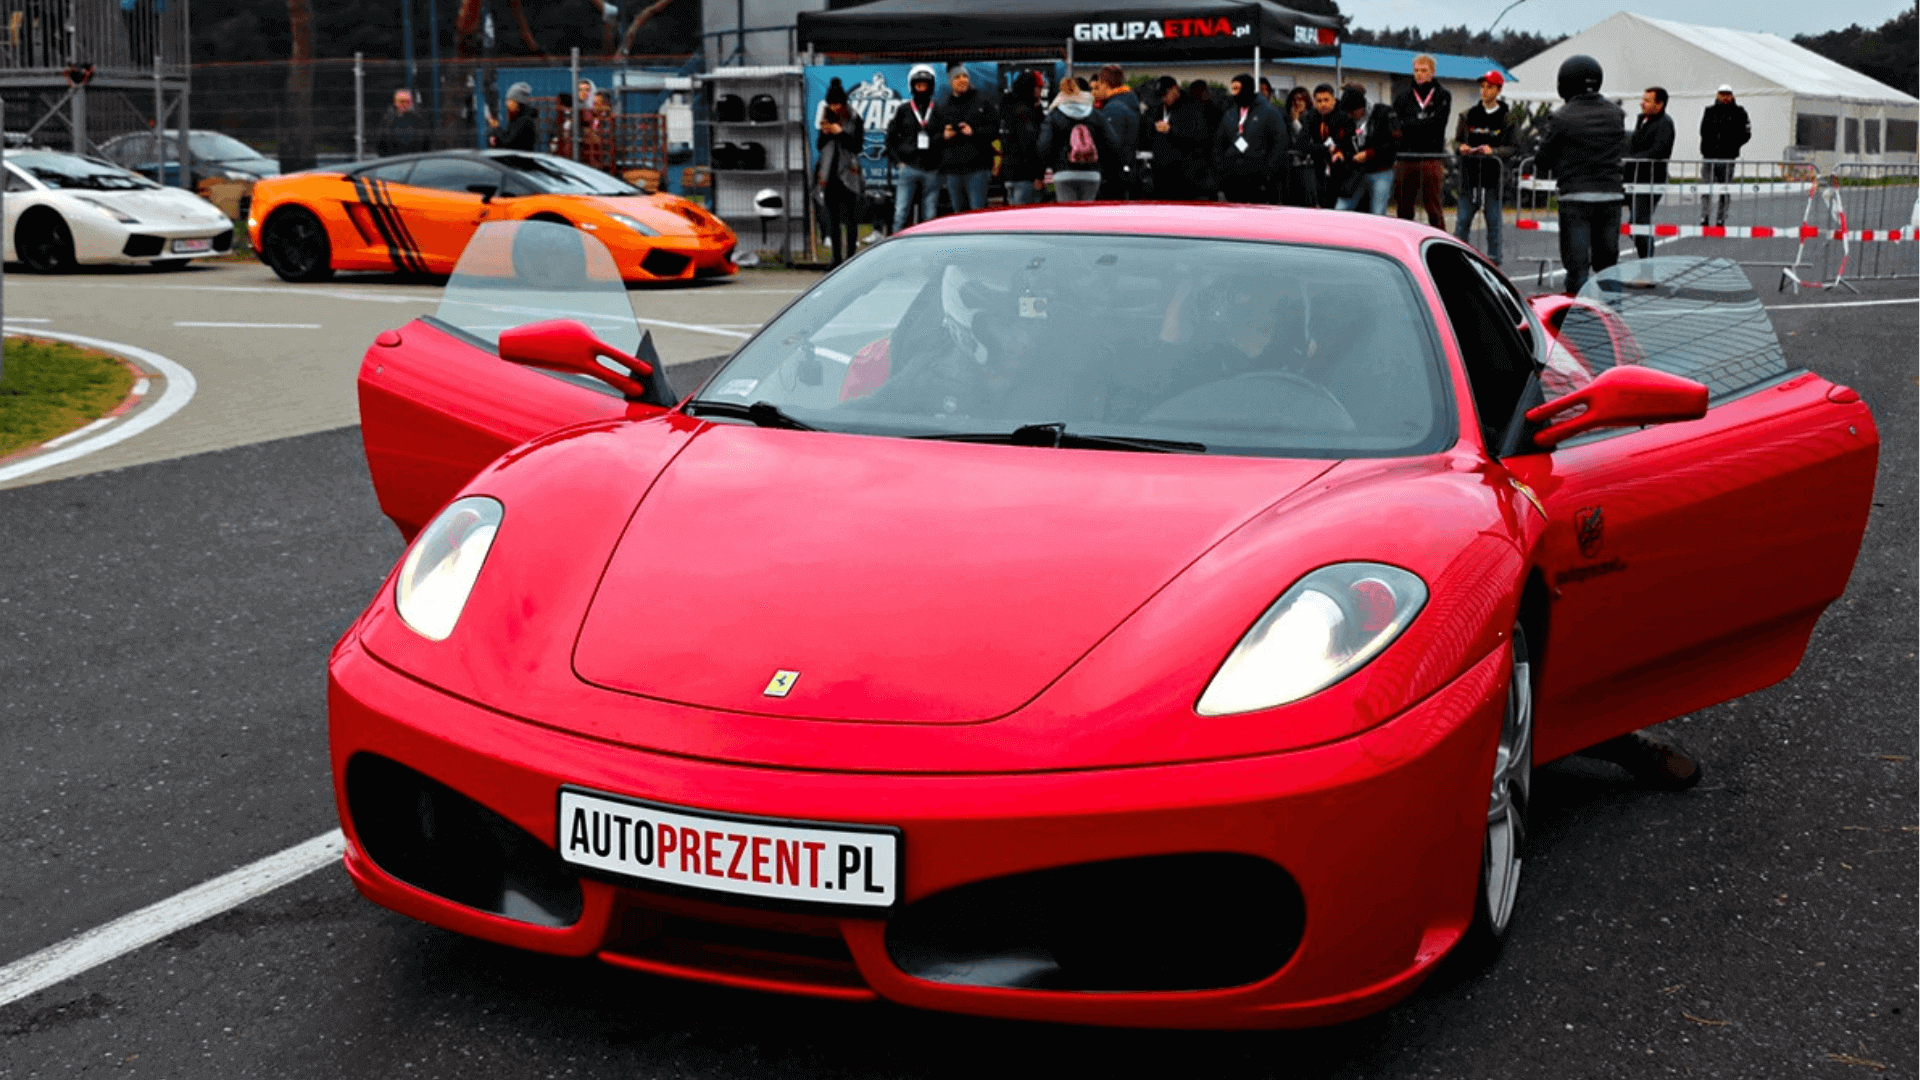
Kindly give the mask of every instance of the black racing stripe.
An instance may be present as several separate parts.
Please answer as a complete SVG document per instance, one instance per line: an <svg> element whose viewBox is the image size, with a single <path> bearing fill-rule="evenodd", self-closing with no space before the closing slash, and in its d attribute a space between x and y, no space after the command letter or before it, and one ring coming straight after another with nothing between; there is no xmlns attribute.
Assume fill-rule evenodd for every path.
<svg viewBox="0 0 1920 1080"><path fill-rule="evenodd" d="M386 182L376 180L375 185L392 218L392 227L412 261L414 272L423 275L428 273L428 268L421 250L406 225L403 215L386 190L387 186Z"/></svg>
<svg viewBox="0 0 1920 1080"><path fill-rule="evenodd" d="M423 272L410 245L410 238L406 236L400 227L398 216L391 204L385 182L377 179L370 179L366 182L370 198L368 204L389 246L390 256L398 271L417 274Z"/></svg>
<svg viewBox="0 0 1920 1080"><path fill-rule="evenodd" d="M362 204L368 208L369 214L387 249L389 257L397 270L405 271L407 267L402 260L402 256L385 214L367 180L356 175L352 181Z"/></svg>

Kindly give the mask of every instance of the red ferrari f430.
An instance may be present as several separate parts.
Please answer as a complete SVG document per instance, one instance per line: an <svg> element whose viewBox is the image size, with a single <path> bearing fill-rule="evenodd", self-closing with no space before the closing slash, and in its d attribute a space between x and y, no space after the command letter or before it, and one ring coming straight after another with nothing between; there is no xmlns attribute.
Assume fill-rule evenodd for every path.
<svg viewBox="0 0 1920 1080"><path fill-rule="evenodd" d="M352 879L376 903L466 935L676 978L852 1001L1089 1024L1260 1028L1332 1023L1391 1005L1457 949L1490 960L1509 930L1521 882L1533 766L1790 676L1822 612L1845 588L1871 504L1878 432L1858 394L1789 364L1742 270L1720 259L1652 258L1597 275L1580 297L1527 300L1468 246L1411 222L1283 208L1092 206L1030 208L941 219L871 248L797 298L699 387L675 387L635 324L616 263L591 235L533 220L482 225L433 315L380 335L359 376L365 444L381 505L411 542L403 560L330 658L331 751Z"/></svg>

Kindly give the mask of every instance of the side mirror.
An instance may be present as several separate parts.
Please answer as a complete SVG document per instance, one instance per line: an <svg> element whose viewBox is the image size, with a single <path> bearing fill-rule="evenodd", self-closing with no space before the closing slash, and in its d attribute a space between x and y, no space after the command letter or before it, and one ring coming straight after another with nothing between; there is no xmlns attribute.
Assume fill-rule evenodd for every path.
<svg viewBox="0 0 1920 1080"><path fill-rule="evenodd" d="M651 397L648 384L656 377L657 365L615 349L597 338L587 326L577 320L554 319L516 327L501 331L498 341L499 355L509 362L563 373L589 376L613 386L630 400L645 401Z"/></svg>
<svg viewBox="0 0 1920 1080"><path fill-rule="evenodd" d="M1548 450L1573 437L1597 428L1644 425L1702 418L1708 407L1709 389L1701 383L1649 367L1632 365L1609 368L1582 389L1527 411L1526 420L1540 424L1582 405L1585 411L1548 425L1534 434L1533 442Z"/></svg>
<svg viewBox="0 0 1920 1080"><path fill-rule="evenodd" d="M481 195L483 204L490 203L497 194L499 189L497 185L482 183L473 183L466 186L467 192Z"/></svg>

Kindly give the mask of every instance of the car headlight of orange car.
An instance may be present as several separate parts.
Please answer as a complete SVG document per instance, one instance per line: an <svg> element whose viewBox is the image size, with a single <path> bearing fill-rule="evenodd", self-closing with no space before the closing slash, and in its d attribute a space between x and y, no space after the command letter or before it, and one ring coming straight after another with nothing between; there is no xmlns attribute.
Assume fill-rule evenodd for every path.
<svg viewBox="0 0 1920 1080"><path fill-rule="evenodd" d="M433 641L445 640L454 629L502 521L504 509L500 501L485 497L466 497L451 503L418 537L404 560L396 587L396 607L401 618L412 630Z"/></svg>
<svg viewBox="0 0 1920 1080"><path fill-rule="evenodd" d="M659 232L636 218L620 213L609 213L608 216L613 220L644 236L660 236Z"/></svg>
<svg viewBox="0 0 1920 1080"><path fill-rule="evenodd" d="M1270 708L1304 698L1344 678L1376 656L1406 628L1429 596L1424 582L1411 572L1383 564L1356 562L1325 566L1308 574L1279 597L1241 639L1214 676L1195 707L1203 716L1222 716Z"/></svg>

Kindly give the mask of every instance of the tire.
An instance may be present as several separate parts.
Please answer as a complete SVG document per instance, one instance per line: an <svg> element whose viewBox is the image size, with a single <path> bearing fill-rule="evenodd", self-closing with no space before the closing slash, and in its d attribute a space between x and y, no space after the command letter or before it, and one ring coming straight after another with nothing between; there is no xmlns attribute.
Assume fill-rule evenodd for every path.
<svg viewBox="0 0 1920 1080"><path fill-rule="evenodd" d="M16 254L27 268L35 273L54 274L70 272L76 265L72 234L64 219L50 209L27 214L16 226L15 239Z"/></svg>
<svg viewBox="0 0 1920 1080"><path fill-rule="evenodd" d="M275 211L262 230L262 258L282 280L293 282L312 282L328 280L333 274L330 243L324 226L312 212L300 206L288 206Z"/></svg>
<svg viewBox="0 0 1920 1080"><path fill-rule="evenodd" d="M1483 843L1473 919L1455 954L1465 967L1483 967L1495 961L1511 929L1525 848L1531 793L1534 707L1530 655L1524 630L1517 624L1513 630L1511 675L1489 797L1487 827Z"/></svg>

